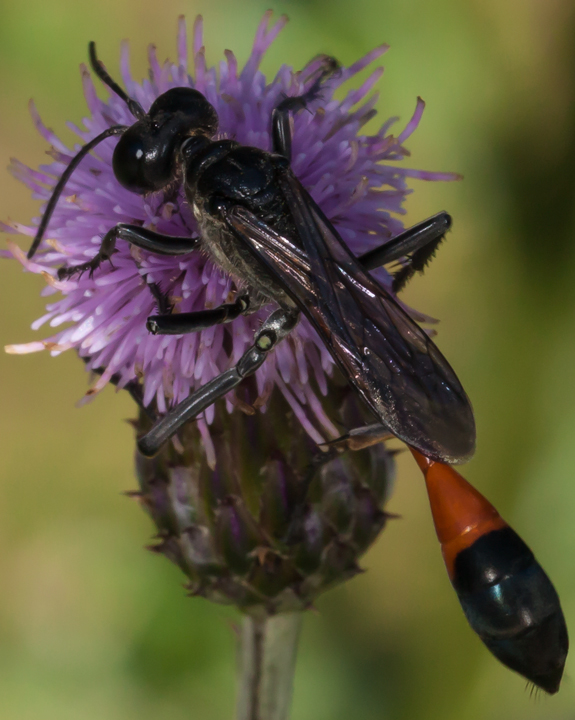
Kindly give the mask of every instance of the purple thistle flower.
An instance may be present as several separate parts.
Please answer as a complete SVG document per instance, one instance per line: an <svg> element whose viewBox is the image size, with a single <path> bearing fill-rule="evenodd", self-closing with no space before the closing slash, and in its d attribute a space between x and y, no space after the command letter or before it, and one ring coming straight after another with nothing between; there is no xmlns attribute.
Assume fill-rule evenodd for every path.
<svg viewBox="0 0 575 720"><path fill-rule="evenodd" d="M159 256L118 242L112 265L106 261L94 274L58 281L57 268L84 263L96 254L103 235L117 223L136 223L168 235L197 235L196 222L180 188L169 194L162 192L143 197L123 189L114 177L111 161L116 139L109 139L84 160L71 177L51 219L40 253L32 261L12 242L9 251L29 272L42 273L48 283L42 294L63 296L48 304L46 314L31 326L36 330L46 323L59 330L45 340L5 348L13 354L48 349L53 356L74 347L89 368L101 373L86 395L89 399L113 378L119 388L136 379L142 383L144 405L154 402L161 413L234 364L251 343L255 332L269 308L199 332L180 336L152 336L146 328L146 318L157 311L149 284L156 283L180 312L197 311L227 302L235 283L200 252L180 257ZM334 92L388 50L383 44L327 82L321 99L294 117L292 169L356 255L398 234L404 226L394 215L403 214L402 204L408 192L406 179L453 180L458 176L403 168L397 164L408 154L403 145L419 124L425 103L418 98L413 117L396 137L388 132L396 118L389 119L374 135L360 135L362 126L376 114L377 93L369 94L384 70L378 66L360 86L336 100ZM231 137L243 144L271 150L269 127L271 112L284 96L298 95L308 89L321 61L314 59L299 73L284 64L270 84L258 69L265 52L287 22L285 15L269 28L270 11L259 25L251 55L241 71L231 50L217 70L206 66L200 17L194 22L191 75L188 66L188 46L185 22L180 18L177 63L159 63L152 45L149 51L150 79L138 85L130 75L128 46L122 48L121 73L126 92L147 110L158 95L175 86L193 87L202 92L218 112L220 137ZM264 410L276 385L313 441L322 442L339 434L322 407L318 394L325 395L334 362L305 317L256 373L257 406ZM11 172L32 190L36 198L47 200L61 175L79 148L68 149L41 120L34 106L30 106L35 125L52 147L53 162L35 171L14 160ZM105 102L97 97L90 73L81 65L83 87L90 114L82 128L70 125L84 143L114 124L132 124L133 119L124 102L114 94ZM213 405L198 422L209 459L215 460L208 427L215 419ZM34 237L37 228L12 222L5 230ZM390 290L392 276L380 269L377 278ZM240 402L232 392L225 400L229 412ZM429 319L410 311L417 321Z"/></svg>
<svg viewBox="0 0 575 720"><path fill-rule="evenodd" d="M221 603L233 603L248 616L242 634L243 682L239 717L269 717L259 709L283 704L286 718L298 623L293 617L309 607L321 592L360 573L358 560L384 527L389 516L383 509L393 483L394 457L381 442L354 448L354 440L319 449L317 445L340 434L332 421L354 429L365 421L357 392L332 376L333 359L305 317L261 366L246 362L242 369L260 367L252 379L236 369L237 391L214 404L194 423L182 423L173 443L160 443L148 454L142 443L153 419L240 361L270 308L200 331L179 336L150 334L145 320L155 313L158 295L166 296L174 312L191 313L231 302L240 286L199 251L179 256L157 255L120 240L113 261L79 277L58 270L83 266L97 254L104 236L119 223L141 226L168 236L197 238L199 229L179 183L143 197L120 186L111 167L114 145L108 136L142 116L159 96L176 87L194 88L204 95L219 118L219 136L202 139L232 138L241 144L271 151L270 119L284 97L301 96L313 87L308 112L294 114L290 167L356 256L399 234L403 226L393 215L401 214L407 179L452 180L458 176L407 169L396 164L408 154L403 145L419 124L425 103L419 98L413 116L396 138L388 132L395 119L389 120L372 136L358 134L374 116L377 93L369 94L384 70L377 67L362 85L338 100L336 91L385 52L384 44L338 74L322 74L321 97L316 97L315 79L327 58L316 57L299 73L284 65L269 85L258 68L266 51L286 22L285 16L270 28L268 11L258 29L252 52L241 73L230 50L218 70L206 67L200 17L193 27L193 75L189 75L185 21L180 21L177 64L159 64L153 46L149 50L150 79L138 85L130 75L127 46L122 52L121 76L131 103L110 79L118 93L101 102L86 68L82 66L83 89L91 115L81 128L71 126L84 143L103 141L86 157L66 147L31 108L36 127L52 147L53 162L35 171L14 160L11 171L40 199L49 200L58 181L79 162L55 208L39 256L32 261L13 243L9 251L29 271L42 274L48 283L43 295L62 294L32 326L65 327L44 341L7 347L14 354L49 349L53 355L74 347L98 378L86 395L91 398L109 382L141 394L139 418L133 422L142 452L136 452L137 497L152 517L158 531L153 549L176 563L189 578L189 593ZM517 586L519 595L529 592L551 608L556 634L549 685L539 682L539 669L531 669L532 651L526 654L527 676L549 691L556 692L567 649L566 627L553 588L548 584ZM508 665L523 672L514 653L500 649L500 635L491 635L493 608L484 619L474 593L457 591L465 610L485 644ZM452 527L451 507L461 510L463 479L447 466L412 450L425 474L433 464L456 480L457 503L439 502L436 523ZM286 654L286 634L273 629L281 613L293 613L287 623L292 652ZM467 516L479 519L477 492L470 488ZM36 228L13 223L2 229L36 237ZM380 268L377 279L393 293L392 276ZM423 372L433 376L434 354L430 352ZM391 354L385 359L395 371L402 357ZM258 349L261 333L251 352L271 350L276 340ZM521 561L534 558L526 546L518 555ZM484 520L489 531L502 528L502 524ZM464 401L469 427L473 429L470 407ZM494 508L486 502L486 517L493 519ZM371 352L368 339L364 339L363 358ZM415 320L430 319L410 310ZM92 67L99 68L92 45ZM369 338L368 322L359 328ZM249 275L250 292L258 289ZM287 202L297 227L297 214Z"/></svg>

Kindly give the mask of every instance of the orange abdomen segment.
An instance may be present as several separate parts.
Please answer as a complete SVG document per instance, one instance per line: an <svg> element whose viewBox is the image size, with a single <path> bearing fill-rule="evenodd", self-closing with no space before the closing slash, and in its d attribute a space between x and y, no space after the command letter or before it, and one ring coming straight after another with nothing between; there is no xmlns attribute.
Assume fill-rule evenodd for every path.
<svg viewBox="0 0 575 720"><path fill-rule="evenodd" d="M469 483L451 466L431 460L412 448L410 448L425 478L434 523L450 579L454 581L454 560L461 551L471 546L480 537L489 532L506 527L507 523L501 517L495 508Z"/></svg>

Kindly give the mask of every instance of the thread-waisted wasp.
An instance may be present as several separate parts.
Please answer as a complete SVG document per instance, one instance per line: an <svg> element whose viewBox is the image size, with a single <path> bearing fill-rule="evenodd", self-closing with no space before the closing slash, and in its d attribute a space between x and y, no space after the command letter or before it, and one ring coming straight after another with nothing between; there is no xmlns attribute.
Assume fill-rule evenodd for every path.
<svg viewBox="0 0 575 720"><path fill-rule="evenodd" d="M181 335L230 321L273 303L277 306L255 334L253 344L235 366L216 377L166 413L137 443L143 455L153 456L176 431L255 372L282 339L294 329L302 311L320 335L343 374L379 422L349 434L342 445L352 449L374 442L390 432L413 448L426 477L435 520L451 578L470 623L498 658L550 692L557 690L567 649L567 636L557 594L528 549L476 491L469 490L447 463L464 462L474 453L475 427L470 403L455 374L432 340L368 271L401 259L404 267L395 275L393 290L398 292L416 271L423 269L452 224L448 213L441 213L411 228L385 244L357 258L352 255L333 226L290 169L291 149L290 117L321 97L322 85L339 70L333 58L323 57L316 79L302 96L284 98L271 114L272 153L244 146L230 139L216 139L218 117L213 107L197 89L174 87L158 97L147 112L118 86L100 63L91 42L90 61L95 74L125 102L137 121L131 126L111 126L80 149L56 184L27 257L35 254L66 183L82 159L105 138L120 136L113 157L114 175L124 188L143 195L182 184L200 230L199 238L166 236L135 224L118 224L105 234L95 258L83 264L59 269L59 279L97 270L102 262L112 257L118 239L161 255L181 256L202 249L221 268L237 279L239 291L235 301L201 312L172 314L168 300L158 293L159 314L148 318L148 330L155 334ZM470 536L466 525L448 537L439 530L457 520L458 514L479 530ZM508 613L504 600L522 598Z"/></svg>

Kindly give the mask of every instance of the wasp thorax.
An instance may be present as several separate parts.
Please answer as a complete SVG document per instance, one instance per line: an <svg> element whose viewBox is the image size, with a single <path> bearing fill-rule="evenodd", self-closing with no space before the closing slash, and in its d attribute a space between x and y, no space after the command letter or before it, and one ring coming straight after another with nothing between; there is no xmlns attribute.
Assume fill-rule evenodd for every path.
<svg viewBox="0 0 575 720"><path fill-rule="evenodd" d="M172 181L176 173L176 160L178 151L184 139L195 134L211 136L217 131L218 120L216 111L200 92L189 88L173 88L160 96L152 105L147 115L129 128L121 137L114 151L113 158L113 170L118 181L128 190L141 194L160 190Z"/></svg>

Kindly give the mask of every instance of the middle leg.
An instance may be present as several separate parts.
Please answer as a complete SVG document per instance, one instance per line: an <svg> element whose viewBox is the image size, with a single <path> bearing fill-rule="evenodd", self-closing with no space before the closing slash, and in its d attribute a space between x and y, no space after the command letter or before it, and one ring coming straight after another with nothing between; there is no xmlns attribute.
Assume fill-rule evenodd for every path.
<svg viewBox="0 0 575 720"><path fill-rule="evenodd" d="M242 314L247 313L250 309L249 295L241 295L232 303L227 303L215 308L194 312L170 314L161 314L149 317L147 321L147 328L152 334L167 335L177 335L195 332L220 324L232 321Z"/></svg>
<svg viewBox="0 0 575 720"><path fill-rule="evenodd" d="M372 270L404 257L408 257L408 263L404 266L394 275L393 288L394 292L399 292L416 272L422 272L435 253L439 245L452 224L451 216L447 212L443 211L406 230L385 244L367 252L357 258L366 270Z"/></svg>

